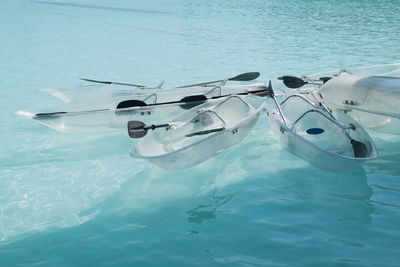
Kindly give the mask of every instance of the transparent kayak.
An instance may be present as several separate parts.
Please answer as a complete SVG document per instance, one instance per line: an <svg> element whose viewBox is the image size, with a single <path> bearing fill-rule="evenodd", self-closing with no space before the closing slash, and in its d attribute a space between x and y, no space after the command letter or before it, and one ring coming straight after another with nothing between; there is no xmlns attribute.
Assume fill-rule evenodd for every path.
<svg viewBox="0 0 400 267"><path fill-rule="evenodd" d="M370 137L361 126L344 112L340 110L336 110L331 112L316 105L305 96L297 94L294 94L284 99L281 103L268 101L266 106L272 130L282 146L292 153L302 158L317 167L328 171L339 172L349 171L358 167L366 161L377 158L377 152L374 144Z"/></svg>
<svg viewBox="0 0 400 267"><path fill-rule="evenodd" d="M391 64L383 64L367 66L357 67L352 67L323 72L315 73L303 76L309 78L313 80L318 80L322 77L332 77L340 75L342 73L346 73L355 75L370 76L379 76L396 77L400 77L400 63L395 63Z"/></svg>
<svg viewBox="0 0 400 267"><path fill-rule="evenodd" d="M171 94L171 92L160 91L152 94L133 98L116 98L111 102L105 104L100 102L93 102L65 104L34 111L18 111L16 114L20 116L32 119L53 129L62 132L93 132L125 129L126 125L129 120L140 120L146 122L157 122L166 120L184 111L202 103L207 102L205 105L213 105L217 100L213 98L221 98L223 90L218 86L208 90L204 95L196 95L190 90L186 90L186 94L181 100L179 94ZM252 87L239 87L235 90L238 94L256 92L263 87L250 86ZM172 99L175 95L175 101L165 102L159 102L159 99ZM166 93L169 97L164 97Z"/></svg>
<svg viewBox="0 0 400 267"><path fill-rule="evenodd" d="M284 76L296 87L297 84L299 89L294 92L304 94L317 91L322 95L323 101L329 105L345 110L348 114L366 128L381 132L395 134L400 134L400 63L391 64L377 65L316 73L297 78L292 76ZM284 88L283 91L288 95L293 94L293 90Z"/></svg>
<svg viewBox="0 0 400 267"><path fill-rule="evenodd" d="M255 96L231 96L221 101L213 106L206 105L202 105L192 109L172 119L171 126L154 130L150 132L142 139L137 144L131 153L131 157L147 160L154 165L164 169L180 169L194 166L212 157L217 154L242 141L245 136L249 133L257 121L259 115L264 106L265 99Z"/></svg>
<svg viewBox="0 0 400 267"><path fill-rule="evenodd" d="M277 78L283 81L287 88L279 88L287 93L288 92L287 87L292 88L288 91L294 93L292 89L296 89L297 93L314 91L318 90L321 86L335 77L352 75L357 76L362 76L366 77L375 76L390 78L400 78L400 63L396 63L392 64L387 64L367 66L362 67L350 68L315 73L302 76L298 78L293 76L284 76ZM289 85L292 83L293 87Z"/></svg>
<svg viewBox="0 0 400 267"><path fill-rule="evenodd" d="M187 88L167 88L163 89L157 88L146 89L120 85L94 85L82 86L70 89L39 89L39 91L49 94L61 100L66 103L81 103L83 104L93 102L104 104L109 104L114 102L117 100L132 98L145 97L154 94L158 97L157 102L163 102L175 100L178 97L183 97L192 94L206 94L216 88L224 93L234 93L242 90L246 87L255 87L262 86L264 83L253 83L251 84L230 85L212 86L198 86Z"/></svg>
<svg viewBox="0 0 400 267"><path fill-rule="evenodd" d="M367 76L343 74L333 78L321 86L319 92L323 97L325 102L338 108L348 111L351 116L361 123L364 127L390 133L400 134L400 104L400 78L396 77L376 76Z"/></svg>

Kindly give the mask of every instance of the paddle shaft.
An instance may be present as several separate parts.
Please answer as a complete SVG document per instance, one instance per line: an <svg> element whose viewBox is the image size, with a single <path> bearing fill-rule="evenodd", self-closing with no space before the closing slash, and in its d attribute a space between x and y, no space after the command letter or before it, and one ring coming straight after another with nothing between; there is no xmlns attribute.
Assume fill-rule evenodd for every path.
<svg viewBox="0 0 400 267"><path fill-rule="evenodd" d="M157 125L149 125L144 127L143 129L150 130L150 129L153 130L157 128L169 127L171 125L169 124L159 124Z"/></svg>
<svg viewBox="0 0 400 267"><path fill-rule="evenodd" d="M203 95L197 95L189 96L177 101L173 101L157 103L150 104L142 103L142 106L146 106L148 107L164 105L178 104L192 102L203 102L209 100L227 97L232 95L233 94L227 94L229 95L224 95L216 96L208 98ZM268 91L265 89L259 89L261 90L257 90L249 92L244 92L233 95L245 95L253 94L255 95L263 93ZM194 97L190 100L188 101L186 100L185 102L185 98L191 98L189 97ZM120 104L124 102L125 101L121 101L117 106L117 110ZM131 101L129 100L124 100L126 101ZM200 96L204 96L205 97L200 97Z"/></svg>
<svg viewBox="0 0 400 267"><path fill-rule="evenodd" d="M195 84L188 85L176 87L177 88L185 88L190 87L199 86L216 83L221 82L221 85L223 85L228 81L248 81L253 80L259 77L260 73L258 72L247 72L249 73L244 73L231 78L213 81L208 82L204 82Z"/></svg>
<svg viewBox="0 0 400 267"><path fill-rule="evenodd" d="M111 84L120 85L130 86L142 88L147 88L147 86L135 84L125 83L116 82L108 81L102 81L89 79L83 78L79 78L82 80L90 82L106 84L113 85Z"/></svg>
<svg viewBox="0 0 400 267"><path fill-rule="evenodd" d="M278 77L279 80L283 80L283 83L288 87L294 89L299 88L305 85L306 84L321 85L321 83L320 83L305 81L301 78L300 78L293 76L286 75L284 76Z"/></svg>

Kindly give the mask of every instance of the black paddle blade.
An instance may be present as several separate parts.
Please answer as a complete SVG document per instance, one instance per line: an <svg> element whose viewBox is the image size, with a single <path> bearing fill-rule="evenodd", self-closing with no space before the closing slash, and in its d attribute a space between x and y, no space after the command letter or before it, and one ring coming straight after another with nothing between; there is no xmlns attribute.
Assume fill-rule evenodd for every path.
<svg viewBox="0 0 400 267"><path fill-rule="evenodd" d="M139 138L143 137L147 134L148 130L145 128L146 126L143 122L139 121L128 121L127 127L129 136L132 138Z"/></svg>
<svg viewBox="0 0 400 267"><path fill-rule="evenodd" d="M331 79L333 78L331 77L321 77L318 79L324 83L322 84L324 84Z"/></svg>
<svg viewBox="0 0 400 267"><path fill-rule="evenodd" d="M352 139L351 141L351 145L352 144L355 157L360 158L366 157L368 153L368 151L367 146L363 143L359 141Z"/></svg>
<svg viewBox="0 0 400 267"><path fill-rule="evenodd" d="M260 73L258 72L247 72L249 73L245 73L241 74L229 79L229 80L234 81L250 81L256 79L260 76Z"/></svg>
<svg viewBox="0 0 400 267"><path fill-rule="evenodd" d="M187 110L199 105L207 101L207 97L204 95L190 95L192 96L188 96L181 99L181 103L182 102L184 103L179 106L183 109L185 109Z"/></svg>
<svg viewBox="0 0 400 267"><path fill-rule="evenodd" d="M260 86L258 87L246 89L246 93L262 97L269 96L269 92L268 87L264 86Z"/></svg>
<svg viewBox="0 0 400 267"><path fill-rule="evenodd" d="M306 82L300 78L293 76L286 75L288 76L284 76L278 77L279 80L283 80L283 83L289 88L295 89L300 87L308 83Z"/></svg>
<svg viewBox="0 0 400 267"><path fill-rule="evenodd" d="M117 109L130 108L135 107L139 107L146 106L148 105L144 102L140 100L125 100L118 103L118 104L116 108Z"/></svg>
<svg viewBox="0 0 400 267"><path fill-rule="evenodd" d="M249 73L244 73L236 76L232 78L227 79L227 80L236 81L248 81L253 80L259 77L261 73L257 72L247 72ZM207 85L225 81L226 80L217 80L215 81L205 82L188 85L176 87L177 88L184 88L196 86L207 86Z"/></svg>

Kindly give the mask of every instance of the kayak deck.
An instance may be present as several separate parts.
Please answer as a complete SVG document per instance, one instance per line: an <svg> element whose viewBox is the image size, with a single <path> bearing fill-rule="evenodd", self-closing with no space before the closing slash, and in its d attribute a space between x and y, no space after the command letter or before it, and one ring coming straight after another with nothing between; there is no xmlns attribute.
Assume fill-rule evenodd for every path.
<svg viewBox="0 0 400 267"><path fill-rule="evenodd" d="M162 129L157 129L150 133L137 144L135 149L131 151L131 156L148 160L155 165L165 169L177 169L190 167L200 163L238 143L245 137L252 128L257 120L258 115L263 107L259 97L260 106L256 110L239 96L232 96L211 107L206 108L200 106L186 112L174 118L172 126Z"/></svg>
<svg viewBox="0 0 400 267"><path fill-rule="evenodd" d="M373 159L377 157L376 148L368 134L352 119L342 111L333 111L331 115L329 112L321 109L303 96L299 95L291 95L282 102L281 108L283 116L276 107L269 103L267 107L272 128L275 135L284 147L294 154L306 160L319 168L331 171L346 171L351 170L359 166L364 161Z"/></svg>

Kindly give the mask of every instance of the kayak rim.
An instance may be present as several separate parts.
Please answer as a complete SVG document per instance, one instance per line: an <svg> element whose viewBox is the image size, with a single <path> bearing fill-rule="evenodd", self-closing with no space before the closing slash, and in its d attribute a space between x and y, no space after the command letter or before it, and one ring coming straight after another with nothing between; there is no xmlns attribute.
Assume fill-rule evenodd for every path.
<svg viewBox="0 0 400 267"><path fill-rule="evenodd" d="M322 148L321 147L316 145L298 134L290 129L290 128L283 124L279 118L277 118L277 120L282 130L288 132L295 137L299 139L305 143L315 148L320 151L343 159L362 162L376 159L378 157L378 153L375 145L371 138L359 124L356 125L358 129L362 131L363 135L367 137L368 141L371 145L371 151L367 157L356 157L348 156L330 151ZM277 116L277 113L273 115Z"/></svg>

